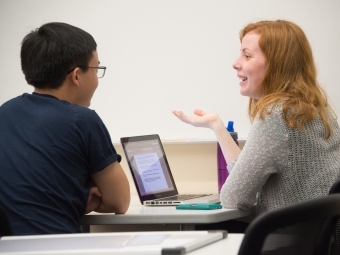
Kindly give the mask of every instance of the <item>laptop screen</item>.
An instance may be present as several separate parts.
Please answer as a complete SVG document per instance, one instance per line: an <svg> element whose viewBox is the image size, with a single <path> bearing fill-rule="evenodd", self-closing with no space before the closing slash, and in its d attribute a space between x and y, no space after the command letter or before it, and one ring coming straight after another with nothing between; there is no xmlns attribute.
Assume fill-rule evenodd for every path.
<svg viewBox="0 0 340 255"><path fill-rule="evenodd" d="M158 135L145 135L147 136L125 137L120 139L127 159L128 164L136 186L136 188L142 201L170 196L178 194L164 151L162 144Z"/></svg>

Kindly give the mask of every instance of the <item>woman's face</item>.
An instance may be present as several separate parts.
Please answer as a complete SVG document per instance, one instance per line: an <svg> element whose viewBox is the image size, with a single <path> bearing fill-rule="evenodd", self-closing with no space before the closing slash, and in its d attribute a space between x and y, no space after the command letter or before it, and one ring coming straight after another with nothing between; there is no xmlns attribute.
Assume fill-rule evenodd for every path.
<svg viewBox="0 0 340 255"><path fill-rule="evenodd" d="M253 32L249 32L243 37L241 45L241 53L239 57L234 61L233 66L234 69L237 70L237 75L240 79L240 91L241 95L247 96L251 98L258 99L262 96L259 94L260 86L264 79L267 68L266 60L258 44L260 36Z"/></svg>

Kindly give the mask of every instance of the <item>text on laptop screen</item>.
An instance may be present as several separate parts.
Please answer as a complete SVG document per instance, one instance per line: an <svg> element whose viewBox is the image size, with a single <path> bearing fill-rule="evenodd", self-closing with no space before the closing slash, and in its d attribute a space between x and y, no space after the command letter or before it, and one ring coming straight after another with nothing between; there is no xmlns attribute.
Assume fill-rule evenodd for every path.
<svg viewBox="0 0 340 255"><path fill-rule="evenodd" d="M136 183L142 196L155 193L162 192L170 191L174 190L166 163L165 164L163 152L159 144L158 140L150 140L148 141L144 141L130 142L125 144L125 150L130 164L137 183Z"/></svg>

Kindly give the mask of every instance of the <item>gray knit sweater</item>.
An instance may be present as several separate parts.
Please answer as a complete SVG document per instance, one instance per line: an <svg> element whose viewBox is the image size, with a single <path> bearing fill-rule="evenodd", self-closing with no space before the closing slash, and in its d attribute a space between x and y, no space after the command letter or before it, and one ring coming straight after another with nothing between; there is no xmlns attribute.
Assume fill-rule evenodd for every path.
<svg viewBox="0 0 340 255"><path fill-rule="evenodd" d="M221 190L221 202L224 207L229 208L249 209L257 201L257 214L302 201L327 195L331 186L340 175L340 129L336 120L330 115L332 136L326 140L325 135L326 130L320 118L307 122L305 132L297 128L290 128L283 120L281 106L276 106L272 113L265 116L264 120L255 119L253 123L246 143L238 158L228 165L229 176Z"/></svg>

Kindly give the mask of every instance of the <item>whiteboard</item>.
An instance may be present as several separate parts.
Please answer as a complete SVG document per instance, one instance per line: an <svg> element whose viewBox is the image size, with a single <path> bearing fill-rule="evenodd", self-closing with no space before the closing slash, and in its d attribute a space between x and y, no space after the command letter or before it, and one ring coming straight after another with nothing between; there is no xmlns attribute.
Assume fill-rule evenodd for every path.
<svg viewBox="0 0 340 255"><path fill-rule="evenodd" d="M48 0L0 0L0 68L1 72L0 95L0 104L25 92L32 92L33 88L26 84L20 65L20 45L23 38L27 33L45 23L54 21L70 23L83 29L93 35L98 45L99 58L102 65L107 66L105 77L100 79L99 86L94 96L90 107L100 115L107 127L114 142L118 142L119 137L156 133L163 139L182 139L215 140L212 130L193 127L181 122L170 112L174 109L181 110L189 114L196 108L218 113L225 123L232 119L240 139L246 139L250 125L247 114L248 98L239 95L239 81L232 67L233 62L239 54L240 44L238 36L239 32L247 23L265 19L285 19L293 21L302 27L311 42L319 75L319 80L329 96L331 105L340 116L340 100L337 100L339 83L338 79L340 30L339 0L244 0L240 1L216 0L62 0L55 1Z"/></svg>
<svg viewBox="0 0 340 255"><path fill-rule="evenodd" d="M219 231L185 231L149 232L104 233L60 234L37 235L19 236L7 236L1 238L0 243L1 254L12 255L46 255L89 254L132 255L136 254L141 255L183 254L186 254L220 240L227 238L228 232L223 230Z"/></svg>

